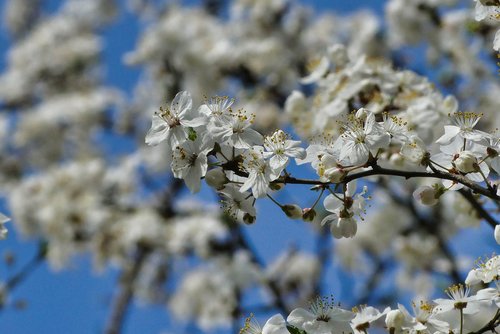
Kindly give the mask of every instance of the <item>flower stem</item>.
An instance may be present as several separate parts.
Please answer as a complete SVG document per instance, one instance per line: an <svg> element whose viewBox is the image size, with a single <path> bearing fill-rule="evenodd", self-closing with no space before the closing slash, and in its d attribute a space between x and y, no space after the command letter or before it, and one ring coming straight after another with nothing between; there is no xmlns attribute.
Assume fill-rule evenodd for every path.
<svg viewBox="0 0 500 334"><path fill-rule="evenodd" d="M459 309L460 313L460 334L463 334L463 324L464 320L463 313L463 308L461 308Z"/></svg>
<svg viewBox="0 0 500 334"><path fill-rule="evenodd" d="M271 196L268 194L267 193L267 197L273 202L281 208L284 206L282 205L278 202Z"/></svg>

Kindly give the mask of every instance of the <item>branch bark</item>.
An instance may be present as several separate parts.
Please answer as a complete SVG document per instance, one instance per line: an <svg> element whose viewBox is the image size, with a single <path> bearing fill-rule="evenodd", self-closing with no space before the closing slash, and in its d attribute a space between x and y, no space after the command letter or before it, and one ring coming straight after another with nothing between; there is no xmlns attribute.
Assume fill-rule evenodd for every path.
<svg viewBox="0 0 500 334"><path fill-rule="evenodd" d="M119 279L119 289L114 301L111 314L106 325L105 333L110 334L116 334L121 333L124 321L126 315L133 297L133 290L134 284L139 274L145 259L146 259L149 252L147 248L139 246L137 250L133 264L124 270Z"/></svg>
<svg viewBox="0 0 500 334"><path fill-rule="evenodd" d="M468 201L477 212L479 216L485 220L493 229L498 225L498 223L484 208L477 200L474 196L470 191L464 189L460 189L459 191L462 196Z"/></svg>
<svg viewBox="0 0 500 334"><path fill-rule="evenodd" d="M371 170L361 172L348 175L339 183L347 183L354 180L370 176L375 176L380 175L405 177L405 179L416 178L433 178L454 181L467 187L476 193L483 195L496 201L500 201L500 196L496 195L496 193L490 189L484 188L472 181L461 175L448 173L442 171L436 170L432 172L406 171L384 168L377 166L373 166ZM318 180L300 179L286 175L272 182L273 183L295 184L312 185L319 185L328 186L336 183L324 182Z"/></svg>

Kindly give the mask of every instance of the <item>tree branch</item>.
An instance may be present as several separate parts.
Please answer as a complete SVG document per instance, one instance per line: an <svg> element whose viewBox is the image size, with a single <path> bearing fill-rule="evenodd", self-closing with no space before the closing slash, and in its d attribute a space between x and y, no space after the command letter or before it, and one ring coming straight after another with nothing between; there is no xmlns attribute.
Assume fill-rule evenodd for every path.
<svg viewBox="0 0 500 334"><path fill-rule="evenodd" d="M23 281L42 263L45 258L46 252L46 244L42 242L39 246L37 252L33 258L26 264L22 267L20 271L7 280L3 287L2 294L8 294L10 290L12 290ZM0 300L0 309L4 307L4 300Z"/></svg>
<svg viewBox="0 0 500 334"><path fill-rule="evenodd" d="M281 312L287 314L291 312L291 309L287 306L280 290L278 286L275 281L270 279L265 282L266 283L274 298L274 302L277 309ZM257 264L262 268L265 268L265 262L259 258L254 248L253 248L245 237L242 231L240 226L237 226L237 240L241 247L248 251L252 257L252 261Z"/></svg>
<svg viewBox="0 0 500 334"><path fill-rule="evenodd" d="M438 245L444 257L450 262L451 266L449 274L454 283L457 284L462 282L456 260L448 246L442 232L439 228L440 225L439 212L435 212L434 217L425 217L420 214L412 201L411 197L404 199L400 196L398 196L391 191L387 185L383 183L380 185L386 189L394 202L410 211L418 225L430 235L435 236L438 242Z"/></svg>
<svg viewBox="0 0 500 334"><path fill-rule="evenodd" d="M500 196L497 196L495 192L491 191L490 189L484 188L463 176L462 175L447 173L442 171L436 170L432 172L406 171L384 168L377 166L373 166L371 170L361 172L348 175L339 183L347 183L354 180L370 176L382 175L403 177L407 179L414 178L432 178L450 180L466 186L474 192L483 195L496 201L500 201ZM300 179L286 175L285 175L272 182L273 183L295 184L312 185L319 185L328 186L336 183L328 182L323 182L318 180L304 179Z"/></svg>
<svg viewBox="0 0 500 334"><path fill-rule="evenodd" d="M498 225L498 222L487 212L470 191L464 189L460 189L459 191L462 196L466 199L477 212L479 216L485 220L493 229Z"/></svg>
<svg viewBox="0 0 500 334"><path fill-rule="evenodd" d="M105 333L110 334L116 334L121 333L125 316L126 316L131 301L133 297L133 289L135 281L139 274L145 259L149 253L148 249L139 245L132 265L124 270L121 275L119 281L119 290L116 296L113 304L112 311L105 329Z"/></svg>

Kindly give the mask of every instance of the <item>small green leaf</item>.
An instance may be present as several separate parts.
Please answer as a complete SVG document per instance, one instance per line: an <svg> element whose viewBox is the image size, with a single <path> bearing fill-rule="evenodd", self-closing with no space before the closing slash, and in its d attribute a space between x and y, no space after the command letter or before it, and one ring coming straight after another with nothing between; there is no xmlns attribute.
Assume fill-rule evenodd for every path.
<svg viewBox="0 0 500 334"><path fill-rule="evenodd" d="M197 135L196 131L192 128L190 127L188 130L188 139L192 141L195 141L197 137Z"/></svg>
<svg viewBox="0 0 500 334"><path fill-rule="evenodd" d="M287 325L287 328L290 334L307 334L307 332L303 330L301 330L291 325Z"/></svg>

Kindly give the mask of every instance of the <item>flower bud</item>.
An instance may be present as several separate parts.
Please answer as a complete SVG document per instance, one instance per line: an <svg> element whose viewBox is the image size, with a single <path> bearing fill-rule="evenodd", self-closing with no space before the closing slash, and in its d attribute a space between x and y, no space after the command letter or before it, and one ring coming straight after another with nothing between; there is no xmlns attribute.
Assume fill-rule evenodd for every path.
<svg viewBox="0 0 500 334"><path fill-rule="evenodd" d="M301 219L302 217L302 210L298 205L294 204L285 204L287 205L283 205L281 208L289 218L294 219Z"/></svg>
<svg viewBox="0 0 500 334"><path fill-rule="evenodd" d="M324 173L324 175L330 182L337 183L341 182L344 178L347 173L342 169L337 167L327 169Z"/></svg>
<svg viewBox="0 0 500 334"><path fill-rule="evenodd" d="M309 222L313 221L316 216L316 212L314 209L310 208L304 208L302 211L302 219L305 221Z"/></svg>
<svg viewBox="0 0 500 334"><path fill-rule="evenodd" d="M387 313L385 321L386 325L390 332L390 333L394 333L396 329L401 329L402 326L404 322L405 318L403 314L400 310L391 310L391 311Z"/></svg>
<svg viewBox="0 0 500 334"><path fill-rule="evenodd" d="M499 155L498 151L490 147L487 147L486 151L488 156L492 158L497 157Z"/></svg>
<svg viewBox="0 0 500 334"><path fill-rule="evenodd" d="M243 217L243 221L245 224L250 225L254 223L256 219L256 217L249 214L250 213L245 213Z"/></svg>
<svg viewBox="0 0 500 334"><path fill-rule="evenodd" d="M480 171L478 163L477 158L472 152L468 151L462 151L455 157L453 162L456 169L463 173L467 173L476 172Z"/></svg>
<svg viewBox="0 0 500 334"><path fill-rule="evenodd" d="M414 199L424 205L431 206L435 205L439 202L438 201L439 198L442 194L443 193L435 188L428 186L421 186L414 191L413 195Z"/></svg>
<svg viewBox="0 0 500 334"><path fill-rule="evenodd" d="M284 186L284 184L282 183L270 183L269 186L270 189L274 191L276 191L281 190Z"/></svg>
<svg viewBox="0 0 500 334"><path fill-rule="evenodd" d="M206 182L209 186L218 190L221 190L229 181L224 172L221 168L215 168L208 171L205 176L205 180Z"/></svg>

